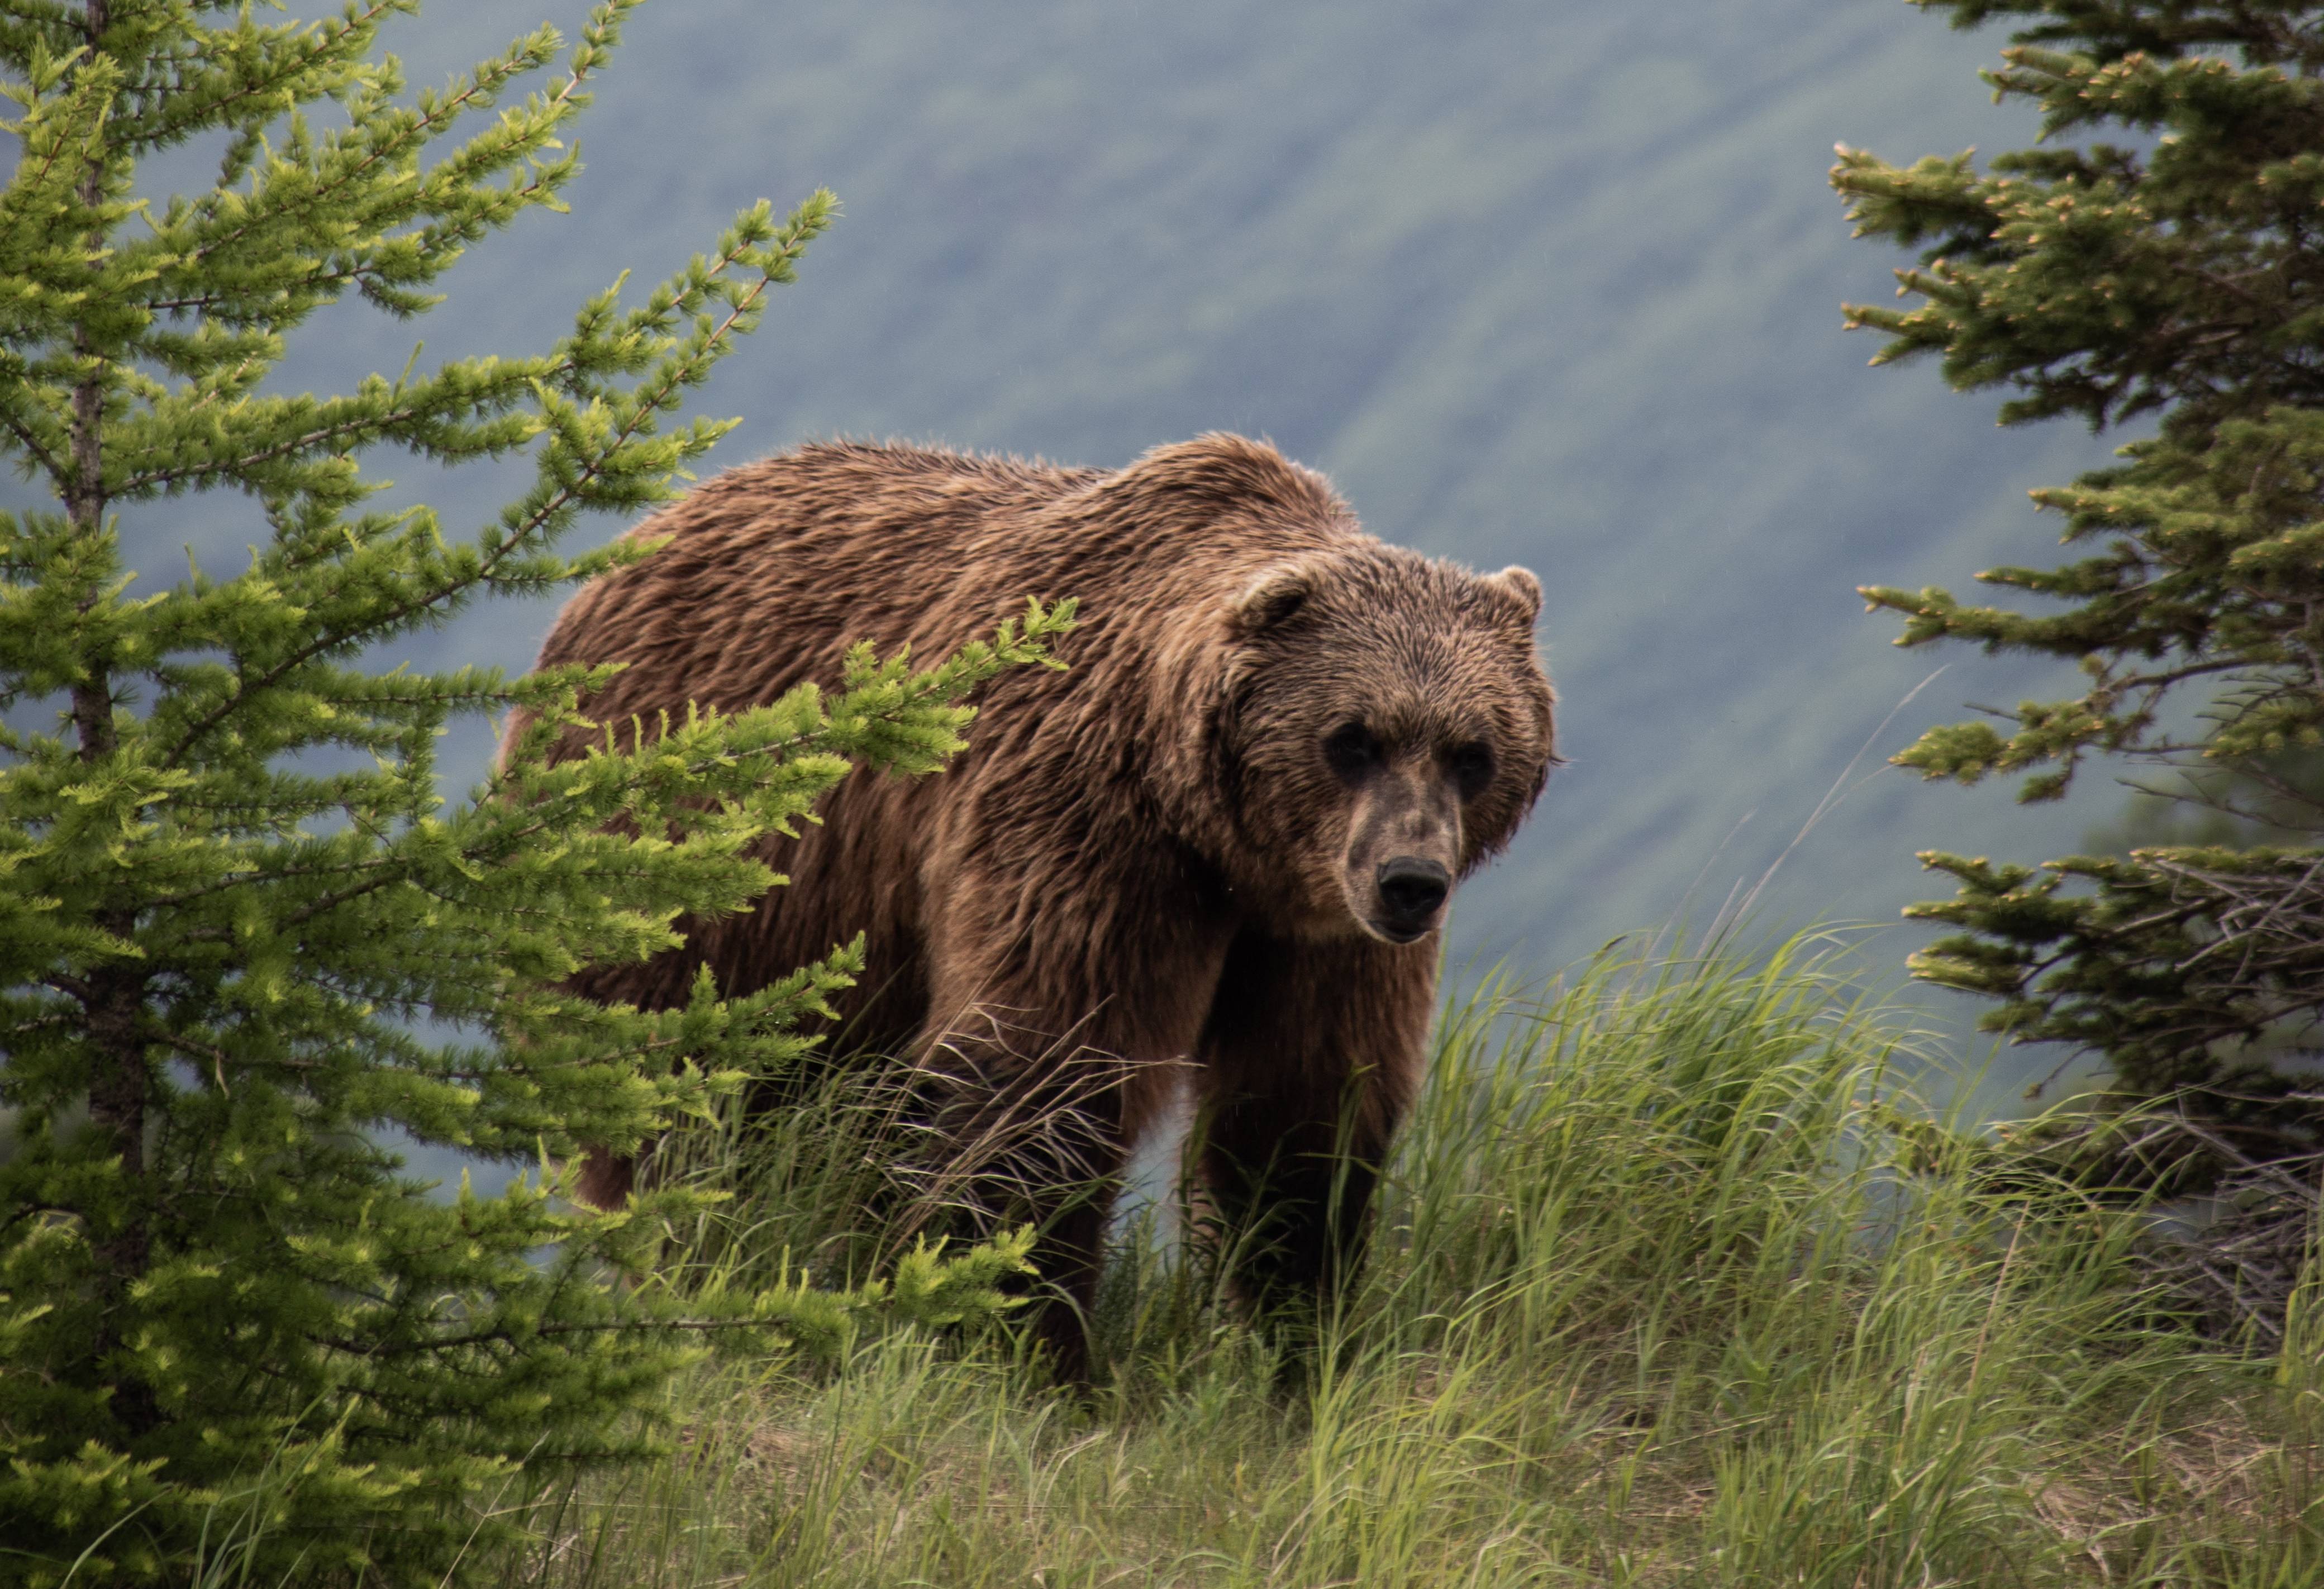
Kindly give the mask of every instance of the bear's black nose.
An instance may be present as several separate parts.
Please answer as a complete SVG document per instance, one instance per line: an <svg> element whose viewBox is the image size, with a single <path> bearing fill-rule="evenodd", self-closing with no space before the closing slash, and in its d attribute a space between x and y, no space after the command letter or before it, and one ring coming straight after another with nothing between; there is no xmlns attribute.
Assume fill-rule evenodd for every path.
<svg viewBox="0 0 2324 1589"><path fill-rule="evenodd" d="M1377 872L1377 886L1384 905L1394 918L1403 923L1417 923L1433 914L1443 903L1450 891L1451 875L1442 864L1411 856L1401 856L1381 863Z"/></svg>

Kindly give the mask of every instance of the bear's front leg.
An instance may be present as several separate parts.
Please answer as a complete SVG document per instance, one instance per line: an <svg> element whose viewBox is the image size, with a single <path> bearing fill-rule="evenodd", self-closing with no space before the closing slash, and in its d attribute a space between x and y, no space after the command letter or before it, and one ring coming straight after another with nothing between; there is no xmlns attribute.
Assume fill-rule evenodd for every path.
<svg viewBox="0 0 2324 1589"><path fill-rule="evenodd" d="M1309 1336L1360 1265L1376 1180L1421 1078L1435 988L1436 945L1283 940L1249 930L1231 945L1198 1052L1197 1166L1204 1191L1222 1223L1235 1290L1261 1318Z"/></svg>
<svg viewBox="0 0 2324 1589"><path fill-rule="evenodd" d="M927 1142L911 1170L922 1208L963 1216L979 1238L1030 1223L1038 1233L1032 1257L1038 1277L1030 1323L1060 1379L1078 1384L1089 1379L1088 1317L1097 1295L1104 1229L1130 1148L1125 1127L1126 1065L1119 1057L1090 1045L1060 1041L1000 1012L980 1007L967 1012L927 1044L915 1077Z"/></svg>
<svg viewBox="0 0 2324 1589"><path fill-rule="evenodd" d="M1031 1325L1063 1381L1085 1384L1090 1375L1089 1319L1096 1300L1106 1221L1131 1150L1170 1095L1202 1030L1231 931L1194 897L1157 898L1152 877L1079 877L1051 884L1019 874L1001 884L983 879L951 889L939 929L929 936L930 1015L913 1056L928 1146L918 1165L923 1200L964 1211L981 1233L1034 1224L1038 1290Z"/></svg>

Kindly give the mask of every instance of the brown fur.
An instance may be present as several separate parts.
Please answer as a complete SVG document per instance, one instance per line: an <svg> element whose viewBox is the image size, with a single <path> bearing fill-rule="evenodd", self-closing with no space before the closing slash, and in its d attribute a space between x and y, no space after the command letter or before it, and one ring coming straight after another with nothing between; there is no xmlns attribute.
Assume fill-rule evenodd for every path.
<svg viewBox="0 0 2324 1589"><path fill-rule="evenodd" d="M1082 1322L1094 1290L1103 1199L1056 1207L1061 1190L1093 1171L1107 1186L1189 1069L1205 1123L1202 1171L1221 1213L1274 1239L1248 1245L1240 1285L1261 1300L1315 1293L1358 1241L1372 1171L1417 1086L1434 996L1439 920L1426 877L1464 876L1508 843L1553 763L1551 694L1532 640L1540 588L1523 569L1481 577L1368 537L1325 482L1259 443L1220 434L1159 449L1112 473L898 446L816 445L722 474L630 533L672 539L650 559L586 586L558 617L540 662L630 664L586 708L602 722L766 703L802 680L833 683L853 640L936 658L1020 610L1025 596L1079 598L1084 622L1059 648L1070 671L1019 670L986 688L967 750L942 775L910 781L862 771L844 781L802 840L769 841L767 859L792 879L746 916L693 925L686 950L586 979L591 994L654 1007L681 1002L703 963L730 993L756 988L862 930L870 960L844 1017L848 1048L903 1058L939 1095L937 1119L955 1146L1008 1115L1068 1099L1071 1133L1026 1138L976 1169L989 1207L1049 1217L1040 1270L1076 1307L1048 1309L1041 1325L1067 1374L1085 1370ZM593 1165L590 1194L614 1203L629 1189L627 1163ZM1383 867L1420 877L1391 909Z"/></svg>

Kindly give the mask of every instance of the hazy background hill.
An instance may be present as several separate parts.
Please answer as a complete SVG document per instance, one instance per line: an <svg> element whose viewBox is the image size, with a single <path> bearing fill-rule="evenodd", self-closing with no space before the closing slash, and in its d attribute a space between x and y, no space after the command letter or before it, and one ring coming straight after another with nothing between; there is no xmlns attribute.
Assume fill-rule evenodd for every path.
<svg viewBox="0 0 2324 1589"><path fill-rule="evenodd" d="M1106 466L1205 428L1260 433L1332 475L1379 535L1488 568L1523 560L1545 579L1545 634L1571 758L1509 859L1462 896L1452 952L1544 969L1693 904L1698 921L1776 858L1869 739L1859 775L1967 699L2008 702L2048 685L2024 666L1893 649L1894 621L1864 615L1856 583L1966 583L1973 568L2041 557L2053 534L2023 495L2103 455L2078 431L1998 432L1990 397L1948 394L1932 369L1867 371L1873 340L1840 332L1840 303L1886 295L1891 255L1852 240L1823 176L1836 139L1898 157L2030 141L2030 120L1993 107L1975 75L2000 39L1955 33L1895 0L1674 0L1656 5L1540 5L1539 0L940 4L668 0L640 14L580 134L586 162L567 217L538 216L481 246L446 282L446 308L409 326L354 307L327 316L280 382L301 389L459 352L540 346L622 269L658 279L760 195L785 208L820 183L840 194L846 214L703 403L746 420L721 454L731 464L814 436L901 436ZM1774 915L1886 921L1928 889L1911 852L1931 845L2034 858L2061 852L2116 798L2104 784L2072 810L2014 808L2006 791L1929 787L1892 768L1870 776L1792 853L1761 902ZM440 0L388 38L426 82L547 17L572 32L584 0ZM245 503L175 502L130 521L148 573L171 577L186 545L223 570L254 535ZM465 614L420 659L526 665L551 614L500 608ZM484 470L439 479L380 460L458 528L483 519L510 482ZM1952 667L1883 730L1883 717L1943 661ZM456 776L481 769L487 736L460 741Z"/></svg>

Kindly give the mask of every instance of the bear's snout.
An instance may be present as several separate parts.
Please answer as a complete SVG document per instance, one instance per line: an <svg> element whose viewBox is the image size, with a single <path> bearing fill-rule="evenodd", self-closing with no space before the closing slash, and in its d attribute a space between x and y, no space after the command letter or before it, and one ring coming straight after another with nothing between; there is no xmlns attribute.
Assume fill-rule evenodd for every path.
<svg viewBox="0 0 2324 1589"><path fill-rule="evenodd" d="M1404 941L1419 937L1433 924L1434 917L1451 891L1452 875L1443 864L1416 856L1406 855L1391 858L1379 866L1375 883L1383 912L1382 928Z"/></svg>

